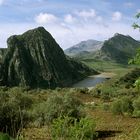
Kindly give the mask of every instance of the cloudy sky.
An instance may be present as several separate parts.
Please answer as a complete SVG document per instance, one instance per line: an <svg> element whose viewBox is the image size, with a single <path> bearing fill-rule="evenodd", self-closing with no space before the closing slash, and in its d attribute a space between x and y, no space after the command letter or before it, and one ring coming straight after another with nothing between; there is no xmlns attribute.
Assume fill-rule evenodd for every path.
<svg viewBox="0 0 140 140"><path fill-rule="evenodd" d="M133 29L131 24L136 21L134 17L137 12L140 12L140 0L0 0L0 47L6 47L6 41L9 36L15 34L20 34L30 29L40 26L44 26L54 37L63 49L67 48L81 41L89 39L102 40L107 39L112 36L116 33L121 33L126 35L130 35L136 39L140 39L140 35L139 31Z"/></svg>

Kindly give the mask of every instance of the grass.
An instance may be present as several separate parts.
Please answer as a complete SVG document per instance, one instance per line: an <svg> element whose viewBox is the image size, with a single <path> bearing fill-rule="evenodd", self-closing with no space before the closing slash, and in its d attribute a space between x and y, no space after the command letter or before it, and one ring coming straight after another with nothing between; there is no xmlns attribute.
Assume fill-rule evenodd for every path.
<svg viewBox="0 0 140 140"><path fill-rule="evenodd" d="M83 59L85 60L81 60L81 61L90 67L97 70L101 72L113 72L120 76L121 76L127 73L131 70L137 67L140 67L135 65L120 64L115 62L102 60L90 59Z"/></svg>

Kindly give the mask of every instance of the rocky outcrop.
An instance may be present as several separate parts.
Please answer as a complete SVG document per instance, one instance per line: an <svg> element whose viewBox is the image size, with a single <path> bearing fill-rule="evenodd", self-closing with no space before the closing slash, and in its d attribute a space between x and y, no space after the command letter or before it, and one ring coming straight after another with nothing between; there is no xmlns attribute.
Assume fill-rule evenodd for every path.
<svg viewBox="0 0 140 140"><path fill-rule="evenodd" d="M12 86L20 86L41 87L46 88L63 87L68 86L77 81L80 80L90 74L96 74L97 72L80 63L70 59L66 57L63 51L60 47L56 42L49 32L48 32L42 27L41 27L31 30L30 30L21 35L15 35L9 38L7 42L8 44L8 48L6 53L2 61L2 66L0 72L0 83L1 85Z"/></svg>

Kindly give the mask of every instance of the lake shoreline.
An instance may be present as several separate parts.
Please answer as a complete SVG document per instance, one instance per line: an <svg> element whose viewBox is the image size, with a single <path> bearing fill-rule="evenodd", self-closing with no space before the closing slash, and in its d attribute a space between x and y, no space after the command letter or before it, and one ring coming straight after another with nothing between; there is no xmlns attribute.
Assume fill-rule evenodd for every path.
<svg viewBox="0 0 140 140"><path fill-rule="evenodd" d="M115 73L106 72L102 72L104 73L101 73L97 75L93 75L89 76L83 80L76 83L72 85L72 88L86 88L91 89L95 87L97 85L109 79L110 79L116 75Z"/></svg>

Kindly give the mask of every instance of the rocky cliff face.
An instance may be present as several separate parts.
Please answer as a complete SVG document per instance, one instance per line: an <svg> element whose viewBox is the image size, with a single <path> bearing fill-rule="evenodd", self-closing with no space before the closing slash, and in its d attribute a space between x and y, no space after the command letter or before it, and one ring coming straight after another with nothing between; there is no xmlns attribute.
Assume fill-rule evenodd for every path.
<svg viewBox="0 0 140 140"><path fill-rule="evenodd" d="M46 87L53 88L58 86L61 87L68 86L73 83L77 81L90 74L98 73L95 71L90 69L84 65L73 60L68 60L64 54L63 50L60 47L56 42L49 32L48 32L42 27L40 27L35 29L27 31L23 35L13 36L8 39L8 48L5 55L2 60L2 64L0 72L0 83L1 85L12 86L22 86L39 87L48 88Z"/></svg>
<svg viewBox="0 0 140 140"><path fill-rule="evenodd" d="M1 48L0 51L0 64L2 60L2 59L4 56L7 50L6 48Z"/></svg>

